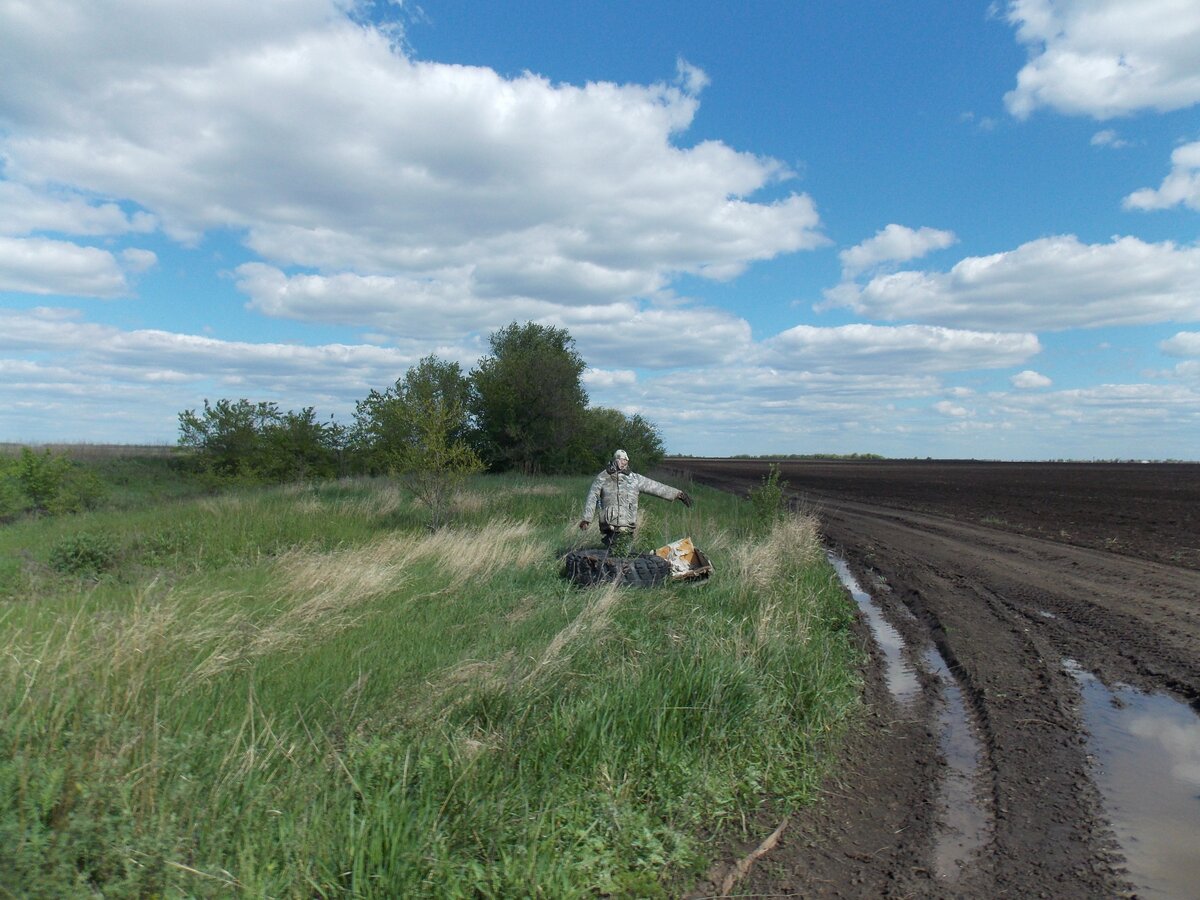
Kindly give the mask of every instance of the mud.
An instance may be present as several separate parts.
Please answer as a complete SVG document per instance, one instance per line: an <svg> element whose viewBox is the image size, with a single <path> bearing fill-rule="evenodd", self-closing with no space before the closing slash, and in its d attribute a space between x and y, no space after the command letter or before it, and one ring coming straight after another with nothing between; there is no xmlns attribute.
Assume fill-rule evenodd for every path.
<svg viewBox="0 0 1200 900"><path fill-rule="evenodd" d="M903 651L923 689L911 698L898 698L887 688L887 658L872 639L865 616L861 623L863 645L871 652L862 716L820 804L800 816L736 886L733 896L878 897L1073 897L1182 896L1179 885L1195 884L1187 871L1149 872L1141 858L1192 860L1197 854L1146 853L1156 836L1151 826L1168 811L1140 810L1133 825L1111 793L1101 729L1081 671L1120 697L1125 690L1169 698L1192 719L1172 726L1187 741L1200 705L1200 465L819 462L782 462L793 502L818 514L830 549L846 560L851 571L907 645ZM687 459L671 464L699 481L744 494L766 474L766 462ZM1199 792L1184 779L1163 794L1182 800L1183 825L1170 830L1172 839L1200 848L1189 802L1200 806ZM969 766L946 739L947 724L975 737ZM944 667L920 663L935 651ZM974 817L960 834L963 810Z"/></svg>

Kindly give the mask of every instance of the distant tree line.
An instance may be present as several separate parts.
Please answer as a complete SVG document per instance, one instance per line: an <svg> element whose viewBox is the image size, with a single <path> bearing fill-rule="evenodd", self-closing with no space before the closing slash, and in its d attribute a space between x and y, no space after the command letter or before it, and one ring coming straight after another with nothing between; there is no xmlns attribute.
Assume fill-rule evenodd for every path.
<svg viewBox="0 0 1200 900"><path fill-rule="evenodd" d="M657 427L640 415L627 415L616 409L590 406L581 378L586 365L567 330L530 322L512 323L489 336L490 352L467 374L458 364L428 355L384 390L373 390L357 404L352 425L319 420L312 407L283 412L273 403L222 399L179 414L179 445L191 449L195 466L219 478L280 482L361 473L402 475L416 494L432 494L431 510L440 505L455 479L474 471L516 471L532 475L594 472L603 466L617 447L625 449L640 467L651 467L662 460L665 451Z"/></svg>

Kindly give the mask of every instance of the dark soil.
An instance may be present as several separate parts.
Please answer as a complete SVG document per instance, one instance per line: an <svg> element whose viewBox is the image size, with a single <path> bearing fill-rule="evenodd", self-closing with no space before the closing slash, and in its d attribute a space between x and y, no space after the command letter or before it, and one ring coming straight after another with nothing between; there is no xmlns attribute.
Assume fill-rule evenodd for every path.
<svg viewBox="0 0 1200 900"><path fill-rule="evenodd" d="M1071 658L1106 681L1169 691L1200 710L1200 465L934 462L783 462L779 463L794 502L819 516L828 545L845 558L914 647L935 645L958 680L982 749L977 788L990 820L983 848L949 879L933 860L939 834L938 787L946 769L937 742L935 683L913 704L900 705L885 687L877 660L867 672L864 716L846 743L840 766L816 808L804 811L734 890L733 896L926 897L1135 897L1091 777L1075 682L1062 663ZM670 464L698 481L745 494L766 475L767 462L684 459Z"/></svg>

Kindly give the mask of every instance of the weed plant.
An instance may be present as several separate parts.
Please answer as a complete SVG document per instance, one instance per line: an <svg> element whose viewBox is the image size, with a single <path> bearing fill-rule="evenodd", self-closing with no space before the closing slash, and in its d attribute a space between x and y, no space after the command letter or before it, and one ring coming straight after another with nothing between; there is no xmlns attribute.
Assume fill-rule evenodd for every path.
<svg viewBox="0 0 1200 900"><path fill-rule="evenodd" d="M855 706L857 658L849 637L850 606L823 558L811 518L781 517L764 536L746 502L697 486L693 510L647 500L643 540L653 545L690 534L717 568L710 583L649 589L575 588L560 578L560 555L588 538L573 527L588 480L475 477L457 498L452 526L430 533L425 514L386 480L357 480L237 492L9 525L0 539L0 896L553 897L678 895L726 841L750 836L759 810L779 815L812 798L827 748ZM96 561L74 568L56 560L64 556Z"/></svg>

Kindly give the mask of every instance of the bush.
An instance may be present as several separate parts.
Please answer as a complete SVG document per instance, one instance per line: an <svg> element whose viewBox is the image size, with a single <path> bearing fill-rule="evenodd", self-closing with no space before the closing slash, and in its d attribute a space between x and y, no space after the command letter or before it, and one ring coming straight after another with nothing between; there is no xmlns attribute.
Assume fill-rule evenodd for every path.
<svg viewBox="0 0 1200 900"><path fill-rule="evenodd" d="M117 561L117 549L112 539L106 535L98 533L80 533L62 538L51 547L49 561L50 567L59 573L94 577L114 567Z"/></svg>
<svg viewBox="0 0 1200 900"><path fill-rule="evenodd" d="M784 518L788 511L786 493L788 482L780 480L779 465L772 463L769 467L768 475L764 476L760 486L752 489L749 493L756 523L762 530L768 530L777 522Z"/></svg>
<svg viewBox="0 0 1200 900"><path fill-rule="evenodd" d="M0 465L0 518L11 518L23 513L46 514L72 513L94 508L104 496L105 488L95 474L82 467L63 455L53 453L48 449L39 454L24 446L18 457Z"/></svg>

